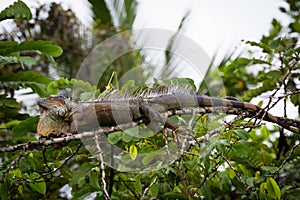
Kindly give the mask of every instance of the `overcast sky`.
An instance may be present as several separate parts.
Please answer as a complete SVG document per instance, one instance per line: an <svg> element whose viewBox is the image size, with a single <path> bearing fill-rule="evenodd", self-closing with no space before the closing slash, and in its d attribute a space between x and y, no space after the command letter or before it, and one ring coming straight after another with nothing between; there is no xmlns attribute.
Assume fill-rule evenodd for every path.
<svg viewBox="0 0 300 200"><path fill-rule="evenodd" d="M283 15L279 12L278 7L284 5L283 0L253 0L249 1L243 0L158 0L139 0L136 22L135 23L135 28L161 28L176 31L183 16L189 11L191 12L186 25L184 34L188 37L196 42L211 56L217 53L221 56L229 52L240 43L241 39L250 40L257 40L270 29L271 20L275 17L284 20ZM84 0L54 0L57 2L63 2L66 8L70 7L74 10L81 21L86 24L91 23L91 13L89 10L88 3ZM0 1L0 10L15 1L11 0ZM29 5L36 5L36 0L23 0ZM49 0L42 0L45 2L52 2Z"/></svg>

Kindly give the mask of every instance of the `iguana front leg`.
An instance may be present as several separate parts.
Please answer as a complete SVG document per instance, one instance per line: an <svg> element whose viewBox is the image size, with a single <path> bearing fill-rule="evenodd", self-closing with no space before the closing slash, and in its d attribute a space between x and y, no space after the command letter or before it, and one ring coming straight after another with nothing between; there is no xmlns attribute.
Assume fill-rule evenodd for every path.
<svg viewBox="0 0 300 200"><path fill-rule="evenodd" d="M146 102L140 101L140 113L145 119L146 124L147 124L149 129L156 133L160 132L163 128L167 128L171 130L172 131L172 135L174 139L177 144L182 144L182 136L188 136L188 130L184 128L181 127L166 115L165 117L163 113L167 110L164 107L158 104L149 104Z"/></svg>

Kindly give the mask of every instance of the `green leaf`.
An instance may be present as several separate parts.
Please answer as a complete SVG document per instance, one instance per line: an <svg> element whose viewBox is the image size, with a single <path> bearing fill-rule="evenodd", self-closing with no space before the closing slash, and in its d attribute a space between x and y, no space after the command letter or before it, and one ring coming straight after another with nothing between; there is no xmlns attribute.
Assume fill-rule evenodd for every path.
<svg viewBox="0 0 300 200"><path fill-rule="evenodd" d="M281 32L282 28L283 28L279 21L278 21L275 19L273 19L272 22L272 27L270 31L268 36L263 36L263 38L261 40L261 44L269 44L270 41L273 40L278 37L280 32Z"/></svg>
<svg viewBox="0 0 300 200"><path fill-rule="evenodd" d="M270 134L270 130L269 129L268 130L266 126L262 126L261 131L262 135L264 139L268 139Z"/></svg>
<svg viewBox="0 0 300 200"><path fill-rule="evenodd" d="M26 173L30 171L32 168L31 163L24 157L22 157L19 161L19 169L21 169L22 173Z"/></svg>
<svg viewBox="0 0 300 200"><path fill-rule="evenodd" d="M122 138L122 132L118 131L116 132L114 132L108 135L108 140L111 144L115 144L121 140Z"/></svg>
<svg viewBox="0 0 300 200"><path fill-rule="evenodd" d="M19 18L29 20L32 18L32 15L30 10L26 4L22 1L18 0L18 1L6 8L2 11L0 13L0 21L2 21L6 19L15 19Z"/></svg>
<svg viewBox="0 0 300 200"><path fill-rule="evenodd" d="M23 88L31 88L34 92L38 93L41 97L46 97L50 95L45 91L46 85L48 85L51 81L51 79L42 74L32 71L26 71L24 72L20 72L12 74L4 75L0 76L1 81L0 86L3 87L8 87L18 90L16 89Z"/></svg>
<svg viewBox="0 0 300 200"><path fill-rule="evenodd" d="M135 145L131 145L129 149L129 154L130 156L133 161L136 159L138 152L137 147Z"/></svg>
<svg viewBox="0 0 300 200"><path fill-rule="evenodd" d="M207 182L205 182L201 188L201 191L204 197L204 199L211 200L212 198L212 194L213 194L210 187L209 186Z"/></svg>
<svg viewBox="0 0 300 200"><path fill-rule="evenodd" d="M204 166L206 170L209 170L211 166L210 159L210 154L207 154L207 155L203 157L203 161L202 161Z"/></svg>
<svg viewBox="0 0 300 200"><path fill-rule="evenodd" d="M217 174L219 178L220 182L220 183L225 190L227 191L231 191L232 183L230 178L228 174L224 172L218 172L218 174Z"/></svg>
<svg viewBox="0 0 300 200"><path fill-rule="evenodd" d="M9 195L9 189L8 184L6 178L7 180L7 176L4 180L4 181L0 186L0 195L2 200L8 200L9 198L8 199Z"/></svg>
<svg viewBox="0 0 300 200"><path fill-rule="evenodd" d="M248 131L246 131L243 129L237 129L233 131L235 132L234 133L242 139L244 140L248 140L249 136L247 132Z"/></svg>
<svg viewBox="0 0 300 200"><path fill-rule="evenodd" d="M271 70L273 71L268 71L270 72L260 74L257 78L259 81L265 81L267 79L276 79L276 80L280 78L282 76L282 72L281 72L277 70Z"/></svg>
<svg viewBox="0 0 300 200"><path fill-rule="evenodd" d="M126 12L126 15L120 15L120 18L119 16L122 25L127 29L129 30L132 29L132 26L135 20L136 14L137 1L135 0L124 0L125 4L123 10L124 11ZM118 9L118 7L115 8ZM116 2L118 2L117 0Z"/></svg>
<svg viewBox="0 0 300 200"><path fill-rule="evenodd" d="M105 0L88 0L91 5L92 5L92 9L94 16L94 21L99 25L97 26L104 25L109 25L109 26L113 24L112 19L109 8L107 7L106 2Z"/></svg>
<svg viewBox="0 0 300 200"><path fill-rule="evenodd" d="M268 174L271 173L275 173L278 169L278 167L272 166L261 166L261 170L262 169L268 173Z"/></svg>
<svg viewBox="0 0 300 200"><path fill-rule="evenodd" d="M92 171L90 171L89 179L90 181L90 185L94 188L98 190L100 189L99 180L99 174Z"/></svg>
<svg viewBox="0 0 300 200"><path fill-rule="evenodd" d="M249 177L252 175L250 173L245 166L241 164L238 164L238 168L240 169L244 176Z"/></svg>
<svg viewBox="0 0 300 200"><path fill-rule="evenodd" d="M155 135L153 131L145 129L140 129L139 133L139 137L142 138L149 138L154 136Z"/></svg>
<svg viewBox="0 0 300 200"><path fill-rule="evenodd" d="M136 191L141 195L143 190L142 190L141 175L137 175L135 178L134 187L135 191Z"/></svg>
<svg viewBox="0 0 300 200"><path fill-rule="evenodd" d="M23 66L23 65L30 66L35 65L37 62L37 60L31 57L27 56L18 57L16 56L0 56L0 67L5 65L19 63Z"/></svg>
<svg viewBox="0 0 300 200"><path fill-rule="evenodd" d="M298 21L296 21L290 24L290 28L295 32L296 32L300 33L300 22Z"/></svg>
<svg viewBox="0 0 300 200"><path fill-rule="evenodd" d="M150 187L150 191L152 195L152 196L156 197L158 194L158 189L156 184L155 184Z"/></svg>
<svg viewBox="0 0 300 200"><path fill-rule="evenodd" d="M60 170L61 175L66 178L69 179L71 179L73 176L73 174L70 168L68 167L62 167Z"/></svg>
<svg viewBox="0 0 300 200"><path fill-rule="evenodd" d="M139 127L137 127L139 126L135 127L124 130L124 133L129 135L133 137L140 137L139 134Z"/></svg>
<svg viewBox="0 0 300 200"><path fill-rule="evenodd" d="M43 195L46 193L46 182L45 184L44 179L37 173L35 172L30 174L30 178L34 181L29 184L31 188Z"/></svg>
<svg viewBox="0 0 300 200"><path fill-rule="evenodd" d="M90 182L88 181L90 180L86 179L86 177L80 177L77 183L79 188L85 187L83 186L86 185L86 184Z"/></svg>
<svg viewBox="0 0 300 200"><path fill-rule="evenodd" d="M0 42L0 55L8 56L13 54L14 53L18 53L24 51L33 51L43 53L50 56L57 57L61 55L63 51L62 48L56 45L54 45L49 41L37 40L35 41L31 41L23 42L19 44L17 42L5 41Z"/></svg>
<svg viewBox="0 0 300 200"><path fill-rule="evenodd" d="M72 79L70 80L66 78L61 77L57 80L53 81L47 85L46 91L50 93L51 94L57 94L59 91L59 89L67 88L71 88L73 90L73 94L77 94L76 95L80 94L80 96L73 96L74 99L78 98L81 100L89 100L97 98L100 92L97 88L96 86L92 86L89 82L85 82L81 80Z"/></svg>
<svg viewBox="0 0 300 200"><path fill-rule="evenodd" d="M217 141L216 144L217 149L223 153L225 153L227 151L226 147L230 147L231 145L229 141L227 140L219 140L221 141Z"/></svg>
<svg viewBox="0 0 300 200"><path fill-rule="evenodd" d="M73 187L80 182L85 180L85 177L87 174L91 169L92 168L89 163L84 163L81 165L73 171L73 175L72 178L69 183L70 186ZM82 179L84 180L79 180Z"/></svg>
<svg viewBox="0 0 300 200"><path fill-rule="evenodd" d="M296 106L300 106L300 94L294 94L290 96L291 102Z"/></svg>
<svg viewBox="0 0 300 200"><path fill-rule="evenodd" d="M228 174L231 179L233 179L236 175L234 171L235 170L229 169L228 170Z"/></svg>
<svg viewBox="0 0 300 200"><path fill-rule="evenodd" d="M220 142L217 142L216 145L217 148L220 152L225 153L226 151L226 146Z"/></svg>
<svg viewBox="0 0 300 200"><path fill-rule="evenodd" d="M275 180L271 177L269 178L268 178L266 182L266 186L268 193L268 195L272 197L274 199L280 199L281 197L281 193L280 189Z"/></svg>
<svg viewBox="0 0 300 200"><path fill-rule="evenodd" d="M266 193L266 182L262 182L264 183L261 183L260 188L260 194L259 192L260 199L266 199L267 194Z"/></svg>
<svg viewBox="0 0 300 200"><path fill-rule="evenodd" d="M30 132L36 132L37 124L39 120L39 117L37 116L35 117L30 117L25 120L21 122L16 126L12 129L12 132L16 138L20 138L26 136L27 133Z"/></svg>
<svg viewBox="0 0 300 200"><path fill-rule="evenodd" d="M281 40L281 38L277 38L279 39L272 40L269 42L270 48L275 49L279 47Z"/></svg>
<svg viewBox="0 0 300 200"><path fill-rule="evenodd" d="M182 194L174 192L168 192L164 193L161 197L163 199L171 199L184 200L186 199L184 195L185 194Z"/></svg>
<svg viewBox="0 0 300 200"><path fill-rule="evenodd" d="M156 157L158 155L154 152L150 152L146 154L145 155L143 159L142 158L142 162L145 166L146 165L150 164Z"/></svg>
<svg viewBox="0 0 300 200"><path fill-rule="evenodd" d="M123 133L122 136L122 141L124 141L126 143L130 142L133 138L131 137L133 136Z"/></svg>
<svg viewBox="0 0 300 200"><path fill-rule="evenodd" d="M15 98L3 98L3 96L0 96L1 101L0 102L0 107L16 108L18 109L20 108L20 104L17 102Z"/></svg>

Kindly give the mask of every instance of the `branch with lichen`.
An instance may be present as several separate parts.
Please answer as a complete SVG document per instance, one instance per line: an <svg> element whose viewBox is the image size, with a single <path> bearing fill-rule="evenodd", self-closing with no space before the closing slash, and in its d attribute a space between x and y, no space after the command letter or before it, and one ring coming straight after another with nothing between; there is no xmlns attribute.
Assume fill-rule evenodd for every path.
<svg viewBox="0 0 300 200"><path fill-rule="evenodd" d="M8 145L5 147L0 148L0 153L17 151L18 150L22 149L29 150L38 149L43 146L49 146L57 144L66 143L67 143L71 141L80 140L87 137L92 137L96 134L109 134L113 132L119 131L130 128L134 127L142 123L142 121L137 121L139 122L132 122L111 127L98 129L98 130L88 132L84 132L79 134L70 135L72 134L67 134L67 136L58 138L53 138L45 140L32 141L15 145Z"/></svg>

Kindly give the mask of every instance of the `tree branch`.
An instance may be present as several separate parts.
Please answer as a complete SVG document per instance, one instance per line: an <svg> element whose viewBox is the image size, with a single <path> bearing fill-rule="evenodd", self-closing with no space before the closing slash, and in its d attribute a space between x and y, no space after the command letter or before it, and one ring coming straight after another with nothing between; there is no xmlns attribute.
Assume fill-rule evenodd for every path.
<svg viewBox="0 0 300 200"><path fill-rule="evenodd" d="M157 182L158 178L159 177L155 177L155 179L149 184L147 188L146 187L143 193L141 198L142 200L145 199L146 196L151 187Z"/></svg>
<svg viewBox="0 0 300 200"><path fill-rule="evenodd" d="M29 150L38 149L43 146L48 146L61 143L66 143L75 140L80 140L86 137L92 137L96 134L106 134L106 135L110 133L134 127L142 123L144 121L140 120L142 121L134 122L130 122L128 123L115 126L106 128L102 128L98 130L89 132L84 132L79 134L69 135L64 137L58 138L53 138L46 140L30 141L32 142L23 143L11 146L12 145L9 145L5 147L0 148L0 153L9 152L11 152L22 149Z"/></svg>
<svg viewBox="0 0 300 200"><path fill-rule="evenodd" d="M110 200L110 198L109 194L106 189L107 184L106 183L105 167L105 163L104 163L102 151L101 147L99 143L98 135L96 133L94 134L96 146L98 152L97 152L99 156L101 172L101 177L102 187L104 195L105 200Z"/></svg>
<svg viewBox="0 0 300 200"><path fill-rule="evenodd" d="M22 157L25 153L26 152L26 148L24 146L23 149L21 153L8 165L7 166L5 170L3 171L0 181L1 185L3 183L6 176L9 171Z"/></svg>

